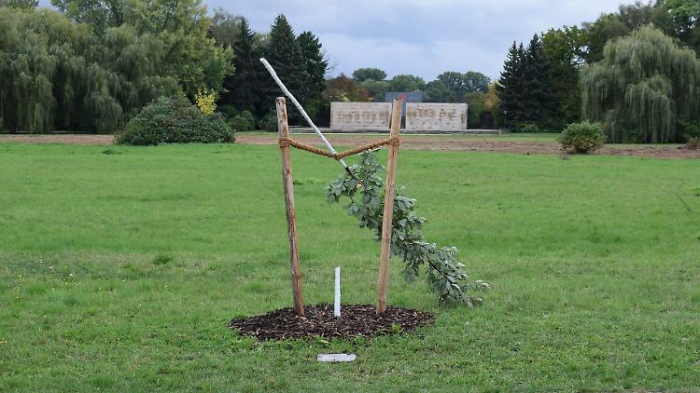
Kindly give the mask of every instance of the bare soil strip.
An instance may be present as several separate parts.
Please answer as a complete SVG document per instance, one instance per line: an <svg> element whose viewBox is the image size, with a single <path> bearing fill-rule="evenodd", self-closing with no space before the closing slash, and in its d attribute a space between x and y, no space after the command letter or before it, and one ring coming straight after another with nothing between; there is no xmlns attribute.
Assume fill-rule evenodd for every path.
<svg viewBox="0 0 700 393"><path fill-rule="evenodd" d="M114 135L83 135L69 134L47 135L10 135L4 134L0 136L0 143L12 142L21 143L52 144L88 145L112 145L114 140Z"/></svg>
<svg viewBox="0 0 700 393"><path fill-rule="evenodd" d="M445 151L466 151L526 154L563 154L558 143L545 141L533 141L509 140L505 137L492 136L486 137L466 137L458 135L411 135L403 138L402 148L416 150ZM679 145L608 145L594 155L610 155L673 159L700 159L700 150L689 150ZM29 143L51 143L85 145L112 145L114 139L112 135L66 135L0 135L0 143L10 142ZM329 134L328 139L336 146L345 146L352 147L382 139L385 136L369 135L345 135ZM273 132L269 135L241 133L237 135L237 143L261 145L272 145L277 144L277 136ZM292 137L303 142L322 147L318 138L314 135L297 134Z"/></svg>
<svg viewBox="0 0 700 393"><path fill-rule="evenodd" d="M401 147L403 149L439 151L466 151L529 154L564 154L557 142L509 140L504 137L472 137L441 135L411 135L403 138ZM657 158L700 158L700 150L689 150L679 145L609 145L593 154L598 155L611 155L634 156ZM347 135L332 135L327 135L330 142L335 146L347 146L352 147L378 140L385 136ZM277 143L277 135L254 135L238 134L237 143L268 145ZM293 138L303 142L321 147L319 139L314 135L294 135Z"/></svg>

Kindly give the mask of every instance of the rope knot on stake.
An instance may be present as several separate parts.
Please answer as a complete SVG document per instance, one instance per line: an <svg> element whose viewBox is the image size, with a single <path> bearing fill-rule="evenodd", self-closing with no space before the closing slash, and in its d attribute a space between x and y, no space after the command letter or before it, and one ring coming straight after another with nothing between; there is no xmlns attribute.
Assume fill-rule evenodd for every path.
<svg viewBox="0 0 700 393"><path fill-rule="evenodd" d="M280 148L283 148L288 147L292 145L292 141L290 138L286 138L282 137L283 138L279 138L278 143Z"/></svg>

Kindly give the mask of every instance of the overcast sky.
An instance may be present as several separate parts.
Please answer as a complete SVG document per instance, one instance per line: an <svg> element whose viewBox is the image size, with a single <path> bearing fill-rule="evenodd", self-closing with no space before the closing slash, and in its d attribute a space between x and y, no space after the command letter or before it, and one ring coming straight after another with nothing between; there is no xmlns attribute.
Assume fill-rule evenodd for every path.
<svg viewBox="0 0 700 393"><path fill-rule="evenodd" d="M297 33L307 30L314 32L320 39L333 67L332 74L344 73L349 74L359 67L377 67L386 71L390 77L397 74L415 74L429 81L444 71L480 71L493 78L498 77L509 46L514 40L527 42L533 34L564 25L579 25L582 21L594 21L600 13L614 11L623 0L247 0L243 1L205 0L211 10L220 7L232 13L247 17L255 31L268 31L275 16L280 13L285 14Z"/></svg>

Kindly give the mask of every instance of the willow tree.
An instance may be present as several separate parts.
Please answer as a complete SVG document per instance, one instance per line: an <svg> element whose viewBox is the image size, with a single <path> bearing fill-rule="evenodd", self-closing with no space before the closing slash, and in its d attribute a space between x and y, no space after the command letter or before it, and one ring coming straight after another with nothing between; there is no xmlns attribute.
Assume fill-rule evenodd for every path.
<svg viewBox="0 0 700 393"><path fill-rule="evenodd" d="M113 132L132 117L146 104L159 96L176 94L181 90L175 78L162 74L166 59L166 47L159 38L147 33L139 35L133 27L125 26L108 28L103 36L95 35L87 25L73 22L59 13L46 9L22 11L6 8L0 11L0 117L11 132L23 132L42 133L57 129L64 130L105 133Z"/></svg>
<svg viewBox="0 0 700 393"><path fill-rule="evenodd" d="M158 41L159 51L159 74L176 79L186 94L191 98L200 90L217 92L221 89L224 78L233 71L231 64L233 53L217 44L215 39L208 37L211 20L207 15L207 7L199 0L52 0L53 5L75 22L84 23L101 39L109 40L115 29L126 28L135 33L139 41L142 37L149 42Z"/></svg>
<svg viewBox="0 0 700 393"><path fill-rule="evenodd" d="M63 62L71 61L64 55L65 47L55 40L58 36L62 40L70 40L78 33L65 18L54 12L46 10L34 11L22 11L7 8L0 10L0 117L7 128L12 132L20 130L31 130L37 132L44 132L52 128L56 103L53 90L55 78Z"/></svg>
<svg viewBox="0 0 700 393"><path fill-rule="evenodd" d="M694 51L679 48L670 37L651 27L642 27L625 37L609 42L605 47L601 61L584 67L581 72L580 81L583 117L592 121L603 121L609 141L615 143L633 142L660 143L680 141L683 137L676 129L677 120L700 121L700 63Z"/></svg>

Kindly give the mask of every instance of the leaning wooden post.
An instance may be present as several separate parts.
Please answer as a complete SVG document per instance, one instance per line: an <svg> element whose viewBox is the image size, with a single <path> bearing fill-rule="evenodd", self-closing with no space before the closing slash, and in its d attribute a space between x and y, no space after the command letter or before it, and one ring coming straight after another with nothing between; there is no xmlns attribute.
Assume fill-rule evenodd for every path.
<svg viewBox="0 0 700 393"><path fill-rule="evenodd" d="M295 207L290 149L290 145L286 142L289 138L289 131L286 105L286 101L284 97L280 97L276 99L276 105L282 164L282 170L286 208L290 256L291 277L295 311L300 315L304 315L302 291L302 276L300 268L297 233L295 211Z"/></svg>
<svg viewBox="0 0 700 393"><path fill-rule="evenodd" d="M389 146L388 160L386 176L385 195L383 219L379 273L377 308L377 313L382 313L386 311L388 281L389 259L391 244L393 211L395 188L395 181L397 158L399 147L400 127L403 102L399 99L395 99L393 103L391 123L391 138L396 138Z"/></svg>

